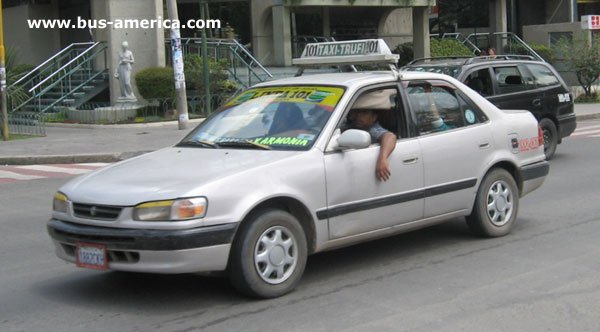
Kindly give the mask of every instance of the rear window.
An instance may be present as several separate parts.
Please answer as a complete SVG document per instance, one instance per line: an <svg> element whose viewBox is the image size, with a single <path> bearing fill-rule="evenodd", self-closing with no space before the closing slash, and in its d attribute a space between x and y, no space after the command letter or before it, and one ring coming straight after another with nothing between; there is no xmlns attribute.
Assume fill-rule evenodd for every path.
<svg viewBox="0 0 600 332"><path fill-rule="evenodd" d="M534 77L535 83L538 87L542 87L556 85L560 83L559 80L550 69L543 65L537 64L527 64L527 68L530 70Z"/></svg>

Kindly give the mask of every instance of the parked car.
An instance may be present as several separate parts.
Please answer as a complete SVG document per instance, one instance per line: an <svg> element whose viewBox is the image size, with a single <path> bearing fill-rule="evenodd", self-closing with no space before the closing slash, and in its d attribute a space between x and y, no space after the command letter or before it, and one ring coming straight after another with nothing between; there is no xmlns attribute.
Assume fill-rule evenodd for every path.
<svg viewBox="0 0 600 332"><path fill-rule="evenodd" d="M238 95L209 117L176 145L117 163L72 180L60 188L54 197L53 211L47 227L59 257L78 266L95 269L159 273L189 273L226 270L235 288L243 293L264 298L280 296L294 289L303 274L308 255L421 228L462 217L476 234L491 237L502 236L510 232L516 222L521 198L542 185L549 169L543 153L543 139L535 118L527 111L501 111L486 99L452 77L438 74L389 71L379 72L323 74L290 78L260 84ZM381 146L365 130L345 130L348 114L359 98L375 95L380 125L397 135L396 148L390 156L391 178L383 182L376 177L375 164ZM439 132L431 123L431 103L448 124L446 130Z"/></svg>
<svg viewBox="0 0 600 332"><path fill-rule="evenodd" d="M499 108L504 109L524 109L530 111L536 118L544 133L544 149L547 160L552 158L558 145L576 129L576 119L573 98L566 84L554 68L547 62L534 60L528 56L499 55L491 57L455 58L438 58L420 59L413 61L401 70L442 73L453 76L479 93Z"/></svg>

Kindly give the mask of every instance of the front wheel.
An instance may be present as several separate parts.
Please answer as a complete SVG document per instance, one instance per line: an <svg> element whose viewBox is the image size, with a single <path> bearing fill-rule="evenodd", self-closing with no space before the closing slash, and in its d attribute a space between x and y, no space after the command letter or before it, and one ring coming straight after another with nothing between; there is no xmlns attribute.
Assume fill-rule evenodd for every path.
<svg viewBox="0 0 600 332"><path fill-rule="evenodd" d="M511 174L503 169L494 169L487 174L483 180L478 190L473 211L467 218L467 222L472 231L479 235L490 237L496 237L503 236L509 233L515 222L517 215L519 203L519 192L515 181Z"/></svg>
<svg viewBox="0 0 600 332"><path fill-rule="evenodd" d="M544 144L544 151L546 158L546 160L550 160L553 156L556 150L558 142L558 131L556 126L553 121L547 118L543 118L539 123L539 125L543 132Z"/></svg>
<svg viewBox="0 0 600 332"><path fill-rule="evenodd" d="M307 261L307 242L302 226L294 216L282 210L267 210L257 214L242 225L233 245L230 259L229 274L232 284L241 292L252 297L271 298L280 296L294 290L302 275Z"/></svg>

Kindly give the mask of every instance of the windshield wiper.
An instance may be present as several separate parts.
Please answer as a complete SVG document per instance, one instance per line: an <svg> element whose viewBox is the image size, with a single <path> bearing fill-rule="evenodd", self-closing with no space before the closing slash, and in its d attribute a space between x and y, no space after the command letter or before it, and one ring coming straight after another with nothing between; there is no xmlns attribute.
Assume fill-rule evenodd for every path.
<svg viewBox="0 0 600 332"><path fill-rule="evenodd" d="M260 144L250 140L239 140L235 141L230 141L216 142L215 144L220 147L235 147L250 148L254 148L266 150L271 150L271 147L266 145Z"/></svg>
<svg viewBox="0 0 600 332"><path fill-rule="evenodd" d="M176 146L195 146L206 147L215 149L218 148L218 145L212 142L200 140L189 140L181 142Z"/></svg>

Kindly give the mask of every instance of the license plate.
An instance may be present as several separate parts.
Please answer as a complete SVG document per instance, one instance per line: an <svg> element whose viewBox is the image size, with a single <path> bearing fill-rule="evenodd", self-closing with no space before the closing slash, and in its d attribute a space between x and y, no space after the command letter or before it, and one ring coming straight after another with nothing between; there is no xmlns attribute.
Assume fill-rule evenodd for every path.
<svg viewBox="0 0 600 332"><path fill-rule="evenodd" d="M76 265L80 267L101 270L108 270L108 259L107 254L106 245L100 244L80 243L76 243Z"/></svg>

